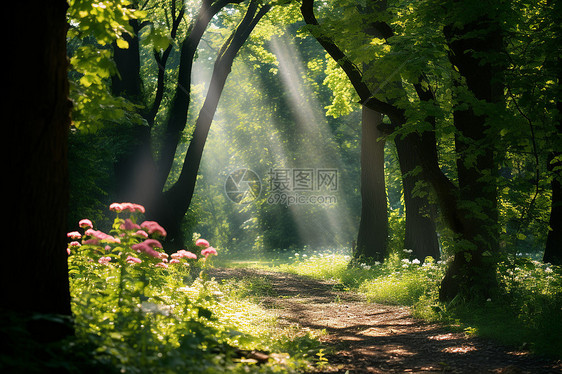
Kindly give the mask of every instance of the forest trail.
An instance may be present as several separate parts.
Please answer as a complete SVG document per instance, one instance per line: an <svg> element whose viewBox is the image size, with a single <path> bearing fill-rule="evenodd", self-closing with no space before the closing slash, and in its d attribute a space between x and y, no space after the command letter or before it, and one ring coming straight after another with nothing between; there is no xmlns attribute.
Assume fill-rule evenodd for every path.
<svg viewBox="0 0 562 374"><path fill-rule="evenodd" d="M347 291L337 291L332 283L291 274L247 268L220 268L211 270L209 275L219 281L230 278L259 277L271 284L272 290L267 296L260 296L261 304L277 315L281 323L296 324L303 328L327 331L327 335L323 337L323 343L332 349L333 354L327 355L330 365L320 373L455 373L470 374L491 373L514 374L562 373L562 363L544 360L524 352L502 347L485 340L467 336L461 332L453 332L437 324L430 324L414 319L406 307L367 303L360 295Z"/></svg>

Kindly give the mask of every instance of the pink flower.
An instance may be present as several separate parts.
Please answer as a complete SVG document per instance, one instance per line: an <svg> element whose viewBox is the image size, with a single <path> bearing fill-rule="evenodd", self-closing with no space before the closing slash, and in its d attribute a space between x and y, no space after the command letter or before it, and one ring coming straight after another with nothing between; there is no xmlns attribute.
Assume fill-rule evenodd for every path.
<svg viewBox="0 0 562 374"><path fill-rule="evenodd" d="M168 268L168 265L165 263L162 262L160 263L155 264L156 267Z"/></svg>
<svg viewBox="0 0 562 374"><path fill-rule="evenodd" d="M179 259L183 258L192 259L197 259L197 255L189 251L185 250L180 250L173 254L172 253L172 258L176 258Z"/></svg>
<svg viewBox="0 0 562 374"><path fill-rule="evenodd" d="M142 230L138 230L134 235L135 236L143 237L144 238L148 238L148 233L146 231Z"/></svg>
<svg viewBox="0 0 562 374"><path fill-rule="evenodd" d="M90 227L85 233L85 235L90 236L94 237L93 238L111 243L120 243L120 239L114 237L101 231L92 229Z"/></svg>
<svg viewBox="0 0 562 374"><path fill-rule="evenodd" d="M217 255L217 251L213 247L209 247L207 248L202 250L201 253L203 256L208 257L210 255Z"/></svg>
<svg viewBox="0 0 562 374"><path fill-rule="evenodd" d="M89 238L91 239L84 240L83 239L82 244L87 245L98 245L100 242L100 240L96 238Z"/></svg>
<svg viewBox="0 0 562 374"><path fill-rule="evenodd" d="M121 226L120 228L123 230L139 230L140 228L141 227L137 224L133 223L133 222L131 219L127 218Z"/></svg>
<svg viewBox="0 0 562 374"><path fill-rule="evenodd" d="M168 262L171 264L180 263L179 259L173 259Z"/></svg>
<svg viewBox="0 0 562 374"><path fill-rule="evenodd" d="M210 246L208 241L204 239L198 239L195 244L196 244L196 246L204 247L206 248Z"/></svg>
<svg viewBox="0 0 562 374"><path fill-rule="evenodd" d="M130 212L136 212L145 213L145 209L143 205L132 203L125 202L123 203L112 203L109 208L112 211L119 213L126 210Z"/></svg>
<svg viewBox="0 0 562 374"><path fill-rule="evenodd" d="M81 238L81 234L80 233L76 231L72 231L72 232L67 233L67 237L71 238L72 239L79 239Z"/></svg>
<svg viewBox="0 0 562 374"><path fill-rule="evenodd" d="M83 219L79 221L79 226L84 229L88 228L92 228L93 226L92 222L88 219Z"/></svg>
<svg viewBox="0 0 562 374"><path fill-rule="evenodd" d="M156 258L161 258L161 253L153 249L156 248L162 248L162 247L161 243L154 239L148 239L143 242L132 245L131 248L136 251L140 253L142 252Z"/></svg>
<svg viewBox="0 0 562 374"><path fill-rule="evenodd" d="M124 210L123 206L121 204L117 203L112 203L109 208L112 211L114 211L118 213Z"/></svg>
<svg viewBox="0 0 562 374"><path fill-rule="evenodd" d="M153 248L162 248L162 244L157 240L153 239L147 239L142 243L144 243L147 245L148 245Z"/></svg>
<svg viewBox="0 0 562 374"><path fill-rule="evenodd" d="M109 257L101 257L98 261L98 263L106 265L111 261L111 258Z"/></svg>
<svg viewBox="0 0 562 374"><path fill-rule="evenodd" d="M128 256L126 260L126 262L130 264L140 263L143 261L138 258L132 256Z"/></svg>
<svg viewBox="0 0 562 374"><path fill-rule="evenodd" d="M165 230L158 223L154 221L146 221L140 224L141 228L148 230L148 234L152 234L155 233L161 236L165 237L167 234Z"/></svg>
<svg viewBox="0 0 562 374"><path fill-rule="evenodd" d="M145 213L145 209L143 205L132 203L121 203L123 210L127 210L131 212L136 212Z"/></svg>
<svg viewBox="0 0 562 374"><path fill-rule="evenodd" d="M73 241L69 243L69 247L72 249L80 247L81 245L80 243L76 241Z"/></svg>
<svg viewBox="0 0 562 374"><path fill-rule="evenodd" d="M71 253L71 249L69 248L67 248L67 254L70 255Z"/></svg>

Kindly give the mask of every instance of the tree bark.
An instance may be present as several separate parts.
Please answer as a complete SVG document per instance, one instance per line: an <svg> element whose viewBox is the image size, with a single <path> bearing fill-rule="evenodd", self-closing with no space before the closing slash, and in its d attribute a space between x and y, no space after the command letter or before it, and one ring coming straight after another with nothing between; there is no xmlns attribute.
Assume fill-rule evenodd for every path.
<svg viewBox="0 0 562 374"><path fill-rule="evenodd" d="M114 129L120 136L124 136L127 140L117 156L114 166L115 174L115 200L120 201L130 201L148 206L161 191L156 181L157 177L156 165L154 160L151 133L150 118L151 112L144 107L145 93L141 77L140 44L138 36L143 26L136 20L131 20L130 24L134 34L123 36L130 46L125 49L118 48L116 44L113 45L113 56L118 74L112 76L112 83L111 87L113 95L123 97L140 108L141 116L148 122L149 126L142 124L132 124ZM157 97L163 95L163 77L159 73ZM154 111L156 103L151 107Z"/></svg>
<svg viewBox="0 0 562 374"><path fill-rule="evenodd" d="M423 261L429 256L436 260L440 258L439 242L438 241L436 228L428 199L417 196L414 196L414 189L417 181L421 181L424 179L422 175L418 176L414 176L410 174L416 167L421 166L418 153L414 151L416 147L416 142L417 133L412 133L403 138L400 136L395 137L395 142L402 176L406 222L404 242L404 248L412 251L411 257Z"/></svg>
<svg viewBox="0 0 562 374"><path fill-rule="evenodd" d="M350 80L364 107L374 111L384 113L391 120L390 133L401 126L407 121L403 110L391 104L383 102L373 97L372 90L363 78L363 73L328 36L322 33L318 28L319 24L314 15L314 0L303 0L301 10L303 18L309 27L312 34L330 55L342 68ZM407 245L415 248L415 252L423 259L427 254L439 258L439 250L434 222L423 217L419 213L419 206L421 202L419 198L411 198L411 189L416 182L410 177L405 185L405 195L407 195L406 240ZM380 243L386 243L388 232L388 229L384 230L379 227L374 231L366 223L371 215L381 215L377 212L367 213L368 209L372 208L372 202L362 202L362 217L359 229L357 245L357 256L365 250L358 248L360 244L365 247L376 248L382 253L386 253L387 249L385 244L384 248L380 248ZM392 36L392 30L386 23L375 21L366 26L366 32L373 36L386 39ZM414 148L404 151L404 147L400 147L403 152L399 152L399 158L403 158L402 163L408 163L412 160L421 163ZM362 12L382 11L387 7L383 1L376 4L368 4ZM363 183L369 183L369 178L362 176L362 190L369 188ZM432 95L422 95L420 89L420 99L425 100L433 99ZM368 147L362 139L362 154L371 152L371 150L364 150L363 147ZM433 139L433 148L435 147L434 133L432 138L422 135L423 139ZM437 158L437 153L435 149L435 165L438 169ZM385 236L376 238L374 232ZM372 171L376 173L381 172L382 168ZM413 169L416 165L407 165ZM386 196L383 202L386 208ZM377 201L383 201L380 196ZM380 192L386 195L386 191ZM380 123L377 127L382 127ZM381 221L376 225L380 225Z"/></svg>
<svg viewBox="0 0 562 374"><path fill-rule="evenodd" d="M11 257L1 262L0 275L2 294L0 301L0 311L16 311L20 316L33 313L71 315L66 246L66 237L69 193L69 182L67 160L67 144L69 132L71 104L68 97L69 86L67 77L68 63L66 52L66 34L67 30L66 13L68 6L66 0L55 1L11 2L9 6L15 5L14 9L6 10L10 15L25 17L26 26L10 39L8 49L19 58L8 59L9 67L7 108L4 112L9 141L14 145L9 155L8 174L11 183L5 183L8 193L8 232L12 241ZM70 332L57 324L41 323L37 334L44 333L47 340L55 340ZM29 40L34 40L34 45L30 48Z"/></svg>
<svg viewBox="0 0 562 374"><path fill-rule="evenodd" d="M457 207L461 224L461 236L456 244L455 253L441 284L440 299L448 302L460 294L478 299L488 298L497 287L497 281L495 273L497 257L493 255L498 250L497 203L496 178L497 168L494 157L493 143L486 135L489 128L486 115L477 115L470 104L465 108L456 108L454 112L454 123L457 130L455 142L458 159L457 165L459 188ZM497 66L484 59L482 55L499 52L501 48L501 35L497 26L484 16L479 20L460 27L448 26L444 30L450 49L449 59L465 80L467 88L471 91L475 98L489 103L498 102L502 96L501 83ZM478 146L478 153L473 162L469 162L464 158L475 155ZM471 36L485 33L486 37Z"/></svg>
<svg viewBox="0 0 562 374"><path fill-rule="evenodd" d="M382 114L363 106L361 144L361 216L357 240L356 252L353 257L358 260L383 261L387 255L388 233L388 216L384 168L384 148L385 142L382 138L383 134L378 127L382 122Z"/></svg>
<svg viewBox="0 0 562 374"><path fill-rule="evenodd" d="M551 263L557 265L562 265L562 171L559 169L562 168L562 161L553 162L556 158L560 159L562 152L558 151L553 151L550 155L548 161L548 170L553 173L553 178L551 184L551 209L549 223L550 230L547 235L547 239L543 259L544 263ZM558 135L562 134L562 98L559 98L556 104L558 111L558 120L556 124L556 128ZM558 57L558 85L562 88L562 58Z"/></svg>

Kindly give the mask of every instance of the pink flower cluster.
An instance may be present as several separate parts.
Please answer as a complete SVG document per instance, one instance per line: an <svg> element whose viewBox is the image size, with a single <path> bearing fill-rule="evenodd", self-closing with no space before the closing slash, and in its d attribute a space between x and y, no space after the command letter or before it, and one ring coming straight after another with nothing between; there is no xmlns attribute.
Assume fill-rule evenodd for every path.
<svg viewBox="0 0 562 374"><path fill-rule="evenodd" d="M79 227L86 229L93 228L93 226L92 222L88 219L83 219L79 221Z"/></svg>
<svg viewBox="0 0 562 374"><path fill-rule="evenodd" d="M72 240L67 249L68 254L71 254L71 250L78 248L82 245L86 244L98 246L103 242L105 246L102 256L98 259L98 263L108 265L113 259L105 255L113 249L109 244L118 243L116 244L127 243L127 238L139 238L143 241L131 245L130 249L139 255L124 253L128 256L125 261L130 264L138 264L143 262L143 254L153 261L157 260L154 267L168 268L169 264L180 263L182 259L189 261L198 259L198 255L185 249L180 250L170 256L170 261L168 261L168 255L162 251L162 244L156 239L149 237L167 237L166 230L155 221L147 221L137 224L134 215L130 218L116 218L121 231L118 239L99 230L94 230L92 222L87 219L80 220L79 226L86 231L83 236L77 231L70 232L66 235ZM109 209L115 212L145 213L145 209L142 205L131 203L112 203ZM217 255L216 249L211 246L207 240L201 238L196 240L195 245L200 248L202 261L206 260L208 256ZM120 245L118 251L124 250ZM82 238L82 243L77 242Z"/></svg>
<svg viewBox="0 0 562 374"><path fill-rule="evenodd" d="M154 221L146 221L144 222L139 226L147 231L149 235L156 234L166 238L167 233L158 223Z"/></svg>
<svg viewBox="0 0 562 374"><path fill-rule="evenodd" d="M169 257L173 258L170 261L171 264L175 263L179 263L182 258L188 259L197 259L197 255L189 251L181 249L175 253L174 253Z"/></svg>
<svg viewBox="0 0 562 374"><path fill-rule="evenodd" d="M142 259L141 261L139 258L131 256L128 256L126 260L127 263L132 264L142 263Z"/></svg>
<svg viewBox="0 0 562 374"><path fill-rule="evenodd" d="M96 245L100 243L102 241L104 241L108 243L119 243L121 242L119 238L115 238L112 236L101 231L90 228L90 229L86 230L85 235L86 236L90 236L91 238L92 239L88 239L83 242L85 244L91 244Z"/></svg>
<svg viewBox="0 0 562 374"><path fill-rule="evenodd" d="M139 204L131 203L123 202L125 203L112 203L109 208L112 211L119 213L124 211L128 211L134 213L134 212L145 213L145 207Z"/></svg>
<svg viewBox="0 0 562 374"><path fill-rule="evenodd" d="M162 244L158 240L154 239L146 239L145 241L135 244L130 247L138 253L144 253L152 257L157 258L162 258L161 253L155 250L154 248L162 249Z"/></svg>
<svg viewBox="0 0 562 374"><path fill-rule="evenodd" d="M197 239L195 245L203 248L201 251L201 255L205 257L206 258L210 255L217 255L217 253L216 249L211 246L210 245L208 241L204 239Z"/></svg>

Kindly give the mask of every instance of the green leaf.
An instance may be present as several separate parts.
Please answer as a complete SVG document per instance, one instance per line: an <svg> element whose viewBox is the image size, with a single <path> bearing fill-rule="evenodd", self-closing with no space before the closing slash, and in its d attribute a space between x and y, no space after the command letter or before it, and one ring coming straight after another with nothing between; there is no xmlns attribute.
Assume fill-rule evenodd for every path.
<svg viewBox="0 0 562 374"><path fill-rule="evenodd" d="M121 49L128 49L129 45L129 44L126 40L122 39L117 39L116 42L117 46Z"/></svg>

